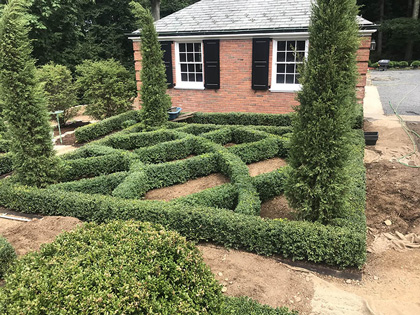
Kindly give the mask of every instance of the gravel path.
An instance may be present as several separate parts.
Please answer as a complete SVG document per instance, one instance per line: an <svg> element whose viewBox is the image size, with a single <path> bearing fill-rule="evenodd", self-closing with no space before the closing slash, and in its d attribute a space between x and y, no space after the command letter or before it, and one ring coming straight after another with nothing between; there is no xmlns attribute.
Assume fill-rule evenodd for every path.
<svg viewBox="0 0 420 315"><path fill-rule="evenodd" d="M392 115L393 111L389 105L389 101L397 110L398 114L420 116L420 70L403 70L399 71L395 70L381 71L374 70L370 72L371 74L371 78L373 86L377 86L384 111L386 115Z"/></svg>

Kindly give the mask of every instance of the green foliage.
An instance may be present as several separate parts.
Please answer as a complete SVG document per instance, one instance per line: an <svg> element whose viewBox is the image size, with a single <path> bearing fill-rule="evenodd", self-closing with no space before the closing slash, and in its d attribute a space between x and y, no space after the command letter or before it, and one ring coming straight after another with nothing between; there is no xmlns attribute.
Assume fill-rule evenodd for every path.
<svg viewBox="0 0 420 315"><path fill-rule="evenodd" d="M10 153L6 153L4 154L0 154L0 175L2 175L10 172L13 170L12 159L12 154Z"/></svg>
<svg viewBox="0 0 420 315"><path fill-rule="evenodd" d="M298 315L297 311L289 311L286 307L276 308L274 309L267 305L263 305L259 304L255 301L247 297L226 297L226 305L225 309L226 314L256 315Z"/></svg>
<svg viewBox="0 0 420 315"><path fill-rule="evenodd" d="M267 114L245 113L236 112L226 113L204 113L198 112L192 117L187 120L190 123L208 124L231 125L254 125L277 126L290 126L292 118L295 114Z"/></svg>
<svg viewBox="0 0 420 315"><path fill-rule="evenodd" d="M77 114L78 109L72 107L77 105L76 89L74 85L71 72L64 66L50 63L39 68L37 74L39 80L42 84L46 97L48 110L52 112L63 110L65 112L60 117L63 123L65 123Z"/></svg>
<svg viewBox="0 0 420 315"><path fill-rule="evenodd" d="M32 49L28 37L28 25L26 10L27 2L23 0L11 0L4 9L0 22L0 85L5 117L8 123L8 128L11 140L10 150L12 154L12 159L15 179L23 184L43 186L54 181L57 176L58 160L55 156L51 139L51 128L49 124L45 99L40 85L35 76L36 70L31 54Z"/></svg>
<svg viewBox="0 0 420 315"><path fill-rule="evenodd" d="M414 68L418 68L420 65L420 60L415 60L417 61L413 61L410 66Z"/></svg>
<svg viewBox="0 0 420 315"><path fill-rule="evenodd" d="M66 232L58 236L54 243L43 246L39 252L30 253L19 260L13 273L6 277L6 285L0 292L0 313L5 314L52 314L58 311L64 314L123 314L221 314L224 302L220 286L204 262L200 253L193 243L188 242L176 232L165 231L162 226L148 223L113 221L105 225L86 224L72 232Z"/></svg>
<svg viewBox="0 0 420 315"><path fill-rule="evenodd" d="M334 218L347 216L347 204L350 193L348 187L351 180L345 168L348 163L350 152L348 141L352 125L356 117L356 83L357 79L356 54L359 45L358 32L358 26L355 18L358 12L355 0L317 0L312 9L310 32L310 43L308 59L305 64L301 78L302 88L298 95L300 103L294 123L294 132L291 139L289 164L292 168L289 175L285 192L290 205L300 213L301 218L308 220L329 223Z"/></svg>
<svg viewBox="0 0 420 315"><path fill-rule="evenodd" d="M403 68L405 68L409 66L409 63L406 61L401 61L397 63L398 67Z"/></svg>
<svg viewBox="0 0 420 315"><path fill-rule="evenodd" d="M4 275L16 258L16 254L14 249L11 244L7 241L7 239L0 235L0 280Z"/></svg>
<svg viewBox="0 0 420 315"><path fill-rule="evenodd" d="M142 84L140 90L140 94L142 102L142 111L144 123L148 126L159 126L165 123L168 119L168 111L171 107L171 98L166 94L167 86L165 68L163 61L163 54L154 25L154 21L152 15L139 4L132 1L130 4L133 10L133 14L138 18L141 31L141 49L142 59L141 80Z"/></svg>
<svg viewBox="0 0 420 315"><path fill-rule="evenodd" d="M373 62L371 66L374 68L378 68L379 66L378 62L375 62L374 64Z"/></svg>
<svg viewBox="0 0 420 315"><path fill-rule="evenodd" d="M81 143L90 141L106 135L114 131L122 129L124 122L129 120L140 121L140 112L138 111L132 110L103 120L92 124L77 128L75 131L75 135L77 142Z"/></svg>
<svg viewBox="0 0 420 315"><path fill-rule="evenodd" d="M77 80L76 83L78 89L83 98L84 102L88 105L86 109L86 114L96 119L102 119L117 115L132 109L132 100L135 95L135 81L133 76L116 60L111 59L103 61L94 61L86 60L81 64L76 67Z"/></svg>
<svg viewBox="0 0 420 315"><path fill-rule="evenodd" d="M2 205L12 209L29 213L41 213L45 215L58 215L73 216L85 221L103 222L114 219L147 221L162 224L168 229L176 230L189 239L199 241L208 241L234 248L239 248L260 254L268 255L277 254L294 259L318 262L345 267L350 266L362 266L366 258L366 228L362 208L347 218L348 224L337 227L308 222L272 220L266 220L254 215L246 215L227 210L182 204L155 201L129 200L112 197L46 189L39 189L21 186L13 185L3 180L0 184L0 198Z"/></svg>

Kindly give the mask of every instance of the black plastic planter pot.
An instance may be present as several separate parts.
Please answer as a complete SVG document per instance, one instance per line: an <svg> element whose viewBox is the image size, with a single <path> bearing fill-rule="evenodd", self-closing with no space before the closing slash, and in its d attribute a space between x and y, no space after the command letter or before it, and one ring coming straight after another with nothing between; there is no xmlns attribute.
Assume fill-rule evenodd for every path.
<svg viewBox="0 0 420 315"><path fill-rule="evenodd" d="M378 132L364 132L365 144L368 145L376 145L376 143L378 139Z"/></svg>

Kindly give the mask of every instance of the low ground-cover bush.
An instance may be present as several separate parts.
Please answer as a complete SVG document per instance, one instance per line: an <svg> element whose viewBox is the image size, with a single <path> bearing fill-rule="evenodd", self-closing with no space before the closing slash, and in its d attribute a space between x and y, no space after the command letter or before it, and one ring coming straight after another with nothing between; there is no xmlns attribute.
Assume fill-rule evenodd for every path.
<svg viewBox="0 0 420 315"><path fill-rule="evenodd" d="M284 307L274 309L266 305L262 305L251 299L246 297L230 297L226 299L226 310L227 314L253 315L298 315L297 311L290 311Z"/></svg>
<svg viewBox="0 0 420 315"><path fill-rule="evenodd" d="M6 286L0 289L0 314L50 314L54 313L69 314L185 314L222 314L224 308L221 288L208 268L203 262L200 252L192 243L188 242L176 232L165 231L162 226L148 223L115 221L105 225L86 224L72 232L64 232L51 244L44 245L39 252L30 253L18 261L13 273L6 278Z"/></svg>
<svg viewBox="0 0 420 315"><path fill-rule="evenodd" d="M10 243L2 236L0 234L0 280L4 275L11 265L16 258L16 254L14 249Z"/></svg>

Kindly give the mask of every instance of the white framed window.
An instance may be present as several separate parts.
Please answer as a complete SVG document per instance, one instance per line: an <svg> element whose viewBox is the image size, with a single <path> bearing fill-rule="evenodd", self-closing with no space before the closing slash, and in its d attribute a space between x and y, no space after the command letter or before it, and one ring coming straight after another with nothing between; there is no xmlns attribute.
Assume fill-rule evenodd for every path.
<svg viewBox="0 0 420 315"><path fill-rule="evenodd" d="M272 76L271 88L270 91L275 92L292 92L300 90L301 86L299 83L299 74L298 69L305 59L307 57L309 41L306 39L281 39L277 40L273 40Z"/></svg>
<svg viewBox="0 0 420 315"><path fill-rule="evenodd" d="M204 81L203 58L203 45L201 41L197 41L193 42L176 42L175 47L176 75L176 84L175 88L184 89L204 89Z"/></svg>

